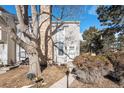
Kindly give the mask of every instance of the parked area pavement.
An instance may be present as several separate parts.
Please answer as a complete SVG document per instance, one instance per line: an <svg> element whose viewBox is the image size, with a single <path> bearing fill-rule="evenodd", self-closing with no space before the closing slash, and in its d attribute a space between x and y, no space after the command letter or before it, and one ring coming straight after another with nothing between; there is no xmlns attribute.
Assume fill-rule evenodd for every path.
<svg viewBox="0 0 124 93"><path fill-rule="evenodd" d="M75 79L72 74L69 74L68 79L66 74L62 79L61 79L55 83L51 86L48 88L66 88L70 86L71 84ZM67 83L68 83L68 84L67 85Z"/></svg>

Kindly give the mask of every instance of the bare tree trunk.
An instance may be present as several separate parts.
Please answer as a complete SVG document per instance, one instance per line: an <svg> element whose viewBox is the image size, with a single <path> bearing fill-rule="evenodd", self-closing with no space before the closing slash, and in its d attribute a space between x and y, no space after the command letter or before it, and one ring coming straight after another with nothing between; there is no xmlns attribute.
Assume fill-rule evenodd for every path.
<svg viewBox="0 0 124 93"><path fill-rule="evenodd" d="M9 30L11 39L13 40L21 47L26 51L29 57L29 73L35 74L35 76L40 77L41 77L40 61L42 65L43 64L47 65L51 60L52 63L52 51L53 53L52 45L52 41L50 37L51 37L51 6L41 5L41 7L40 12L41 12L40 16L40 20L39 22L39 17L38 13L36 9L36 6L32 5L31 8L32 18L31 33L29 30L29 25L30 23L28 19L28 15L27 10L28 12L28 6L22 5L23 6L17 5L16 8L17 17L18 21L17 27L19 31L24 37L25 38L20 38L16 33L16 26L14 18L11 18L8 16L5 17L10 18L10 19L11 20L7 21L7 25ZM47 14L45 13L43 12L47 12Z"/></svg>
<svg viewBox="0 0 124 93"><path fill-rule="evenodd" d="M41 72L39 57L38 52L39 52L41 51L37 51L38 45L38 43L36 41L38 37L39 28L38 15L37 10L36 12L36 7L37 6L33 5L31 7L32 16L32 20L33 32L32 31L33 35L34 33L35 41L32 41L31 39L31 43L33 44L29 44L32 46L30 51L30 47L29 50L26 52L28 52L29 62L30 62L29 65L29 73L32 73L36 75L34 76L41 78Z"/></svg>
<svg viewBox="0 0 124 93"><path fill-rule="evenodd" d="M29 56L29 62L30 60L29 67L29 73L31 73L35 74L36 77L41 77L41 71L39 61L38 55L36 54L31 54L27 55Z"/></svg>
<svg viewBox="0 0 124 93"><path fill-rule="evenodd" d="M29 29L27 28L29 23L28 21L27 23L28 19L28 15L26 11L28 11L28 7L24 6L16 6L17 15L19 23L19 29L26 37L30 39L30 44L28 40L26 43L21 40L17 43L23 48L24 48L28 55L29 59L29 72L28 76L30 73L35 75L36 77L40 77L41 79L41 72L38 53L40 51L37 51L38 44L37 43L38 34L39 30L38 32L39 29L38 14L36 10L36 6L32 5L31 7L32 19L32 33L29 33ZM17 41L17 38L15 38L15 41Z"/></svg>
<svg viewBox="0 0 124 93"><path fill-rule="evenodd" d="M52 56L53 58L52 51L53 53L52 45L52 41L50 37L51 37L51 14L50 16L51 12L51 6L49 5L42 5L40 11L41 9L41 14L40 19L41 17L40 21L40 25L41 23L40 28L40 38L41 42L40 40L40 45L42 52L45 57L45 59L43 63L41 64L47 64L45 65L53 63L52 62Z"/></svg>
<svg viewBox="0 0 124 93"><path fill-rule="evenodd" d="M27 44L19 38L13 30L12 30L10 34L12 40L14 40L18 45L24 49L25 49L26 53L27 52L29 59L29 73L31 73L35 75L37 77L41 77L41 72L39 60L38 51L36 49L36 44L35 42L33 46L33 42L29 45Z"/></svg>

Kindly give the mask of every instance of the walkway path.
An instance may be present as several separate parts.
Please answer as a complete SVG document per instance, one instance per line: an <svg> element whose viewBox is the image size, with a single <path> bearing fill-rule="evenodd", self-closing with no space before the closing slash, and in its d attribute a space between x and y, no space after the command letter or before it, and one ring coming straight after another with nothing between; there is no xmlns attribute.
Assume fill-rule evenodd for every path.
<svg viewBox="0 0 124 93"><path fill-rule="evenodd" d="M52 88L67 88L67 76L65 75L64 77L55 83L51 86L49 87ZM72 74L69 74L68 83L69 87L74 80L74 78Z"/></svg>

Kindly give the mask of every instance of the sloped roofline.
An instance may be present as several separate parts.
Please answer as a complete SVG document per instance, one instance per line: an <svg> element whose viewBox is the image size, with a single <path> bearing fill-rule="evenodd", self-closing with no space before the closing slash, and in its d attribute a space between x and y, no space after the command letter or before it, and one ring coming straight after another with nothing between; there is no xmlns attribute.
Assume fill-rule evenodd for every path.
<svg viewBox="0 0 124 93"><path fill-rule="evenodd" d="M80 21L63 21L63 23L70 24L80 24ZM58 22L56 21L52 21L52 24L56 24Z"/></svg>

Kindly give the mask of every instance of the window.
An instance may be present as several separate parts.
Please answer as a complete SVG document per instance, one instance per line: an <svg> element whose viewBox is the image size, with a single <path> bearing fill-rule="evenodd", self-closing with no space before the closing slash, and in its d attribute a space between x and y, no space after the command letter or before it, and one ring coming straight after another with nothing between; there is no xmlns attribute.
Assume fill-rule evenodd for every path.
<svg viewBox="0 0 124 93"><path fill-rule="evenodd" d="M58 48L58 55L62 55L61 56L64 54L63 47L64 49L63 43L59 43Z"/></svg>
<svg viewBox="0 0 124 93"><path fill-rule="evenodd" d="M70 46L69 49L69 53L70 55L74 55L75 46L74 48L74 46Z"/></svg>
<svg viewBox="0 0 124 93"><path fill-rule="evenodd" d="M70 46L70 48L69 46L70 50L74 50L74 46Z"/></svg>
<svg viewBox="0 0 124 93"><path fill-rule="evenodd" d="M25 51L20 51L20 57L22 58L26 58L26 54Z"/></svg>

